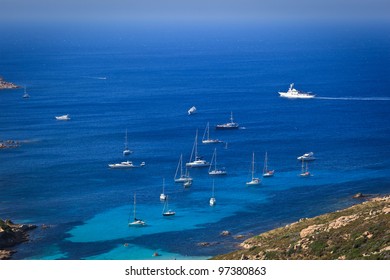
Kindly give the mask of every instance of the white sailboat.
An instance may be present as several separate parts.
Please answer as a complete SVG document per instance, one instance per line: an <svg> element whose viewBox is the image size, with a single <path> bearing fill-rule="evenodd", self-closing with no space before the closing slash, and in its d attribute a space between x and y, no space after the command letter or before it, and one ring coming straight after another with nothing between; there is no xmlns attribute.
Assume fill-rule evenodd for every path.
<svg viewBox="0 0 390 280"><path fill-rule="evenodd" d="M210 175L227 175L227 173L225 169L224 168L220 169L217 168L217 156L216 149L215 147L211 162L208 173ZM214 166L214 169L211 168Z"/></svg>
<svg viewBox="0 0 390 280"><path fill-rule="evenodd" d="M307 177L311 176L311 174L308 170L308 163L303 160L305 159L302 159L302 163L300 176L303 177Z"/></svg>
<svg viewBox="0 0 390 280"><path fill-rule="evenodd" d="M194 168L202 167L206 167L210 166L210 163L200 157L199 156L197 150L198 129L197 131L196 129L196 134L192 151L191 155L190 160L187 164L186 162L186 166Z"/></svg>
<svg viewBox="0 0 390 280"><path fill-rule="evenodd" d="M31 96L27 93L25 85L24 87L24 91L23 98L28 98Z"/></svg>
<svg viewBox="0 0 390 280"><path fill-rule="evenodd" d="M209 144L220 143L223 142L217 139L210 139L210 129L209 122L208 122L205 129L202 140L203 145L204 144Z"/></svg>
<svg viewBox="0 0 390 280"><path fill-rule="evenodd" d="M268 160L267 151L265 154L264 166L263 171L263 177L267 178L268 177L272 177L274 174L274 170L268 170Z"/></svg>
<svg viewBox="0 0 390 280"><path fill-rule="evenodd" d="M162 193L160 195L160 199L161 201L165 201L167 199L167 195L165 195L165 178L163 178Z"/></svg>
<svg viewBox="0 0 390 280"><path fill-rule="evenodd" d="M187 168L186 166L186 171L187 172L183 173L183 158L182 160L183 155L181 153L177 167L174 179L175 183L181 183L192 182L193 179L189 176L189 173ZM179 169L180 171L180 176L178 176L179 174Z"/></svg>
<svg viewBox="0 0 390 280"><path fill-rule="evenodd" d="M131 154L132 152L128 147L128 139L127 130L126 128L125 139L125 147L123 151L123 155L125 156Z"/></svg>
<svg viewBox="0 0 390 280"><path fill-rule="evenodd" d="M56 120L65 121L71 120L70 119L69 114L65 114L67 115L55 116Z"/></svg>
<svg viewBox="0 0 390 280"><path fill-rule="evenodd" d="M147 223L142 220L137 218L136 217L136 195L134 192L134 199L133 216L133 220L131 223L129 220L128 225L129 226L133 227L140 226L145 226L146 224Z"/></svg>
<svg viewBox="0 0 390 280"><path fill-rule="evenodd" d="M255 155L253 151L252 162L252 179L251 181L246 183L246 185L258 185L262 182L261 181L258 177L257 179L254 175L255 173Z"/></svg>
<svg viewBox="0 0 390 280"><path fill-rule="evenodd" d="M176 212L170 209L168 203L168 196L167 196L165 201L162 213L163 216L172 216L176 214Z"/></svg>
<svg viewBox="0 0 390 280"><path fill-rule="evenodd" d="M212 196L209 201L210 206L214 206L216 203L215 193L214 188L215 188L214 179L213 181L212 192Z"/></svg>

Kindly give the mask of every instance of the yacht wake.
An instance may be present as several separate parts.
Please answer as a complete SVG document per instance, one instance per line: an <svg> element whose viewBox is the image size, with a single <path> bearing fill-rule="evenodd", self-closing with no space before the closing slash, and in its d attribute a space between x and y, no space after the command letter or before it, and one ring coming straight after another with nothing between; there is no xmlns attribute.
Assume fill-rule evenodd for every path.
<svg viewBox="0 0 390 280"><path fill-rule="evenodd" d="M390 101L390 97L315 97L315 99L330 100L344 100L361 101Z"/></svg>

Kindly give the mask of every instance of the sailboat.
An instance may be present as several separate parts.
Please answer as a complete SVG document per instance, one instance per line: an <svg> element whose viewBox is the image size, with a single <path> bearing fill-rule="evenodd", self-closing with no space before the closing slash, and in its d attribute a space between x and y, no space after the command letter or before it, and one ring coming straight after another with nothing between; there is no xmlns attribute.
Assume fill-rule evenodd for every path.
<svg viewBox="0 0 390 280"><path fill-rule="evenodd" d="M225 169L217 169L217 156L216 149L215 147L211 162L208 173L210 175L226 175L227 173ZM214 165L214 169L212 170L213 165Z"/></svg>
<svg viewBox="0 0 390 280"><path fill-rule="evenodd" d="M264 166L263 171L263 177L272 177L274 174L274 170L268 170L268 162L267 151L265 154Z"/></svg>
<svg viewBox="0 0 390 280"><path fill-rule="evenodd" d="M167 195L164 205L162 215L165 216L172 216L176 214L173 210L169 209L168 201L168 197Z"/></svg>
<svg viewBox="0 0 390 280"><path fill-rule="evenodd" d="M29 98L30 96L26 91L26 87L24 87L24 91L23 98Z"/></svg>
<svg viewBox="0 0 390 280"><path fill-rule="evenodd" d="M133 222L130 222L129 220L128 226L133 226L131 227L138 226L145 226L146 224L147 223L142 220L137 218L136 217L136 195L134 192L134 203L133 214L134 218Z"/></svg>
<svg viewBox="0 0 390 280"><path fill-rule="evenodd" d="M126 128L125 141L125 147L123 151L123 155L125 156L131 154L132 152L128 147L127 129Z"/></svg>
<svg viewBox="0 0 390 280"><path fill-rule="evenodd" d="M210 129L209 122L208 122L205 129L202 140L203 145L204 144L209 144L220 143L223 142L217 139L210 139Z"/></svg>
<svg viewBox="0 0 390 280"><path fill-rule="evenodd" d="M212 193L212 197L211 197L209 202L210 206L214 206L216 203L216 201L214 189L215 188L214 185L214 181L213 179Z"/></svg>
<svg viewBox="0 0 390 280"><path fill-rule="evenodd" d="M306 165L303 158L302 160L301 172L300 176L303 177L307 177L311 176L311 174L308 170L308 164L306 161Z"/></svg>
<svg viewBox="0 0 390 280"><path fill-rule="evenodd" d="M167 198L167 194L166 196L164 191L165 187L165 178L163 178L163 180L162 193L160 195L160 199L161 201L165 201Z"/></svg>
<svg viewBox="0 0 390 280"><path fill-rule="evenodd" d="M184 188L188 188L192 186L192 180L189 180L183 183Z"/></svg>
<svg viewBox="0 0 390 280"><path fill-rule="evenodd" d="M262 182L261 181L259 178L254 177L255 169L255 163L254 158L255 160L255 155L253 151L252 162L252 179L251 181L246 183L246 185L258 185Z"/></svg>
<svg viewBox="0 0 390 280"><path fill-rule="evenodd" d="M177 167L174 179L175 183L181 183L192 182L193 179L189 176L187 168L185 173L183 173L183 161L182 159L183 155L181 154ZM178 176L179 171L180 169L180 176Z"/></svg>
<svg viewBox="0 0 390 280"><path fill-rule="evenodd" d="M186 166L195 168L202 167L207 167L211 164L205 160L200 157L199 156L197 152L197 144L198 134L198 130L196 130L196 134L192 151L191 155L190 160L187 164L186 162ZM193 159L194 157L194 161Z"/></svg>

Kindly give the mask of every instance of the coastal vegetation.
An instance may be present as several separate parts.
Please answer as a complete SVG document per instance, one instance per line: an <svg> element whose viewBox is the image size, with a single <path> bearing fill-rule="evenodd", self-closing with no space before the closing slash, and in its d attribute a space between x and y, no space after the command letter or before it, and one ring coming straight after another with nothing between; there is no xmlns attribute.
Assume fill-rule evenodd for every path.
<svg viewBox="0 0 390 280"><path fill-rule="evenodd" d="M226 260L242 259L259 260L312 260L321 259L325 260L340 259L354 260L367 259L390 260L390 195L371 199L343 210L338 211L311 218L304 218L296 222L261 234L246 240L240 244L241 250L214 257L213 259Z"/></svg>

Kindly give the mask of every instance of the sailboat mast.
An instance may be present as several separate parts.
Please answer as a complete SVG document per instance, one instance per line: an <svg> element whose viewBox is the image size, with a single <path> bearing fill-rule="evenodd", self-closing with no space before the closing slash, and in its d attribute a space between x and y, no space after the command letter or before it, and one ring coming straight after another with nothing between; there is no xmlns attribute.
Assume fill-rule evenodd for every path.
<svg viewBox="0 0 390 280"><path fill-rule="evenodd" d="M196 132L194 148L195 150L194 149L195 153L195 160L196 160L198 156L197 149L197 144L198 134L198 130L197 128Z"/></svg>
<svg viewBox="0 0 390 280"><path fill-rule="evenodd" d="M252 160L252 181L254 177L254 158L255 156L253 151Z"/></svg>
<svg viewBox="0 0 390 280"><path fill-rule="evenodd" d="M125 139L125 149L127 149L128 145L128 141L127 136L128 138L127 134L127 130L126 128Z"/></svg>
<svg viewBox="0 0 390 280"><path fill-rule="evenodd" d="M133 209L134 213L133 211L134 216L134 220L136 220L136 195L134 192L134 211Z"/></svg>

